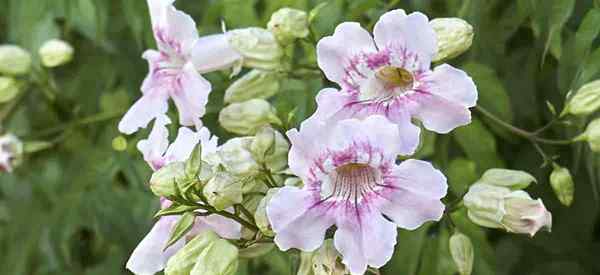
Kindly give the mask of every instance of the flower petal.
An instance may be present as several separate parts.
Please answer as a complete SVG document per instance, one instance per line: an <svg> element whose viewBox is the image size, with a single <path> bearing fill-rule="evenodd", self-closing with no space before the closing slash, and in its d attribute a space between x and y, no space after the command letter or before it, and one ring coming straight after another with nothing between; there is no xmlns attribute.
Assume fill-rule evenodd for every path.
<svg viewBox="0 0 600 275"><path fill-rule="evenodd" d="M456 102L450 101L440 96L432 94L420 93L414 99L417 104L412 107L413 115L422 121L425 128L440 133L447 133L457 127L469 124L471 121L471 114L468 108Z"/></svg>
<svg viewBox="0 0 600 275"><path fill-rule="evenodd" d="M227 34L214 34L216 35L201 36L196 42L192 50L191 56L191 60L194 64L196 68L200 73L204 73L229 68L242 59L242 57L228 42Z"/></svg>
<svg viewBox="0 0 600 275"><path fill-rule="evenodd" d="M291 248L296 248L305 251L312 251L320 247L323 242L326 230L334 224L334 218L329 216L325 205L319 205L318 202L309 191L299 189L295 187L287 186L280 189L273 197L267 206L267 214L271 225L276 235L274 241L281 250L285 251Z"/></svg>
<svg viewBox="0 0 600 275"><path fill-rule="evenodd" d="M120 121L118 127L119 131L125 134L131 134L137 131L138 129L146 127L151 120L161 115L165 114L168 110L168 97L158 91L152 91L145 94L135 103L132 106Z"/></svg>
<svg viewBox="0 0 600 275"><path fill-rule="evenodd" d="M147 139L140 140L137 145L138 150L142 153L144 159L154 170L158 170L164 163L163 159L163 155L167 149L169 144L168 136L169 132L165 125L172 123L171 122L167 115L160 115L155 121L152 129Z"/></svg>
<svg viewBox="0 0 600 275"><path fill-rule="evenodd" d="M393 223L388 221L378 212L367 208L357 209L350 205L338 214L338 220L336 224L338 228L334 236L334 243L336 248L343 257L343 262L352 274L365 274L368 265L377 268L382 266L390 260L393 254L397 234L396 227Z"/></svg>
<svg viewBox="0 0 600 275"><path fill-rule="evenodd" d="M187 126L195 125L197 120L204 115L206 106L211 89L211 84L196 71L191 63L186 63L177 79L178 82L172 95L173 100L179 112L179 116L180 124Z"/></svg>
<svg viewBox="0 0 600 275"><path fill-rule="evenodd" d="M476 105L478 94L477 89L472 79L463 71L446 64L441 65L436 67L430 75L424 81L429 81L430 89L427 90L433 94L440 96L450 101L459 103L466 107L472 107Z"/></svg>
<svg viewBox="0 0 600 275"><path fill-rule="evenodd" d="M349 64L349 60L357 54L367 51L372 52L376 50L372 37L366 30L361 27L359 23L353 22L346 22L337 26L333 35L322 38L317 45L317 55L319 67L322 69L328 79L339 84L341 84L345 71L345 67Z"/></svg>
<svg viewBox="0 0 600 275"><path fill-rule="evenodd" d="M395 109L387 113L387 117L395 124L396 124L400 133L399 144L400 148L399 150L399 154L404 155L411 155L415 152L418 147L420 140L419 138L421 129L417 126L412 123L410 113L402 108L395 108Z"/></svg>
<svg viewBox="0 0 600 275"><path fill-rule="evenodd" d="M151 275L159 272L164 269L169 258L184 246L184 239L180 240L164 251L164 248L168 241L172 228L178 220L178 216L166 216L159 219L150 231L138 245L132 253L125 267L137 275Z"/></svg>
<svg viewBox="0 0 600 275"><path fill-rule="evenodd" d="M428 19L424 14L417 12L412 13L408 15L401 9L396 9L383 14L375 25L374 30L374 35L377 46L381 49L394 45L400 45L405 46L408 51L412 53L417 53L419 62L422 69L428 69L432 59L437 51L437 46L436 35L433 29L430 25Z"/></svg>
<svg viewBox="0 0 600 275"><path fill-rule="evenodd" d="M190 129L186 127L181 127L178 131L178 135L174 141L168 148L165 157L168 163L172 162L181 161L186 161L199 141L199 135Z"/></svg>
<svg viewBox="0 0 600 275"><path fill-rule="evenodd" d="M404 161L394 168L394 175L398 180L398 187L400 188L422 196L434 199L442 199L447 193L447 181L445 176L429 162L413 159L409 159Z"/></svg>
<svg viewBox="0 0 600 275"><path fill-rule="evenodd" d="M202 222L207 225L207 227L216 233L220 236L224 238L231 239L237 239L241 238L241 234L242 226L237 222L231 219L218 215L209 215L209 216L197 218L196 223Z"/></svg>

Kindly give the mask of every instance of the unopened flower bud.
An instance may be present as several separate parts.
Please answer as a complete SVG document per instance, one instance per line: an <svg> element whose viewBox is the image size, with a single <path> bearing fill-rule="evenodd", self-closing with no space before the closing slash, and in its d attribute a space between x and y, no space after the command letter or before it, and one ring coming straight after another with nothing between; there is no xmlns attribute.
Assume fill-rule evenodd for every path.
<svg viewBox="0 0 600 275"><path fill-rule="evenodd" d="M226 89L224 99L225 103L243 102L255 98L266 99L276 94L280 88L280 78L279 73L272 71L267 71L255 69L247 73L242 77L237 80Z"/></svg>
<svg viewBox="0 0 600 275"><path fill-rule="evenodd" d="M276 131L269 126L264 126L257 132L250 146L251 152L255 160L264 163L267 156L269 156L273 154L275 150L275 143Z"/></svg>
<svg viewBox="0 0 600 275"><path fill-rule="evenodd" d="M23 49L17 46L13 45L0 45L0 73L10 75L22 75L27 73L30 71L31 63L31 57L30 53Z"/></svg>
<svg viewBox="0 0 600 275"><path fill-rule="evenodd" d="M523 171L514 170L506 169L494 168L486 171L478 182L497 186L501 186L509 188L512 190L518 190L523 189L529 186L532 182L536 182L536 179L531 175Z"/></svg>
<svg viewBox="0 0 600 275"><path fill-rule="evenodd" d="M273 232L267 216L266 209L267 206L272 197L278 192L280 188L272 188L267 191L267 195L263 197L258 206L254 216L257 225L261 232L265 235L270 237L274 236L274 232Z"/></svg>
<svg viewBox="0 0 600 275"><path fill-rule="evenodd" d="M251 152L251 145L254 137L241 137L239 138L232 138L222 145L219 149L219 156L223 165L227 171L238 176L251 176L257 174L260 168L259 164L254 159Z"/></svg>
<svg viewBox="0 0 600 275"><path fill-rule="evenodd" d="M449 250L454 262L456 265L460 275L471 275L472 271L474 259L473 245L469 237L461 233L457 232L450 237L449 242Z"/></svg>
<svg viewBox="0 0 600 275"><path fill-rule="evenodd" d="M150 180L150 187L152 191L156 196L163 197L172 197L177 195L178 193L179 184L186 180L185 169L185 164L182 162L174 162L164 166L153 174Z"/></svg>
<svg viewBox="0 0 600 275"><path fill-rule="evenodd" d="M11 134L6 134L0 137L0 172L12 172L14 168L18 166L22 162L23 154L23 144L15 135Z"/></svg>
<svg viewBox="0 0 600 275"><path fill-rule="evenodd" d="M590 147L590 148L593 152L600 153L600 118L597 118L588 124L588 125L585 132L576 139L578 141L583 141L583 140L587 141Z"/></svg>
<svg viewBox="0 0 600 275"><path fill-rule="evenodd" d="M15 79L11 77L4 77L0 76L0 103L4 103L9 101L13 99L19 92L21 87L21 84Z"/></svg>
<svg viewBox="0 0 600 275"><path fill-rule="evenodd" d="M221 239L212 231L206 230L195 237L174 255L168 261L165 270L165 274L170 275L233 275L237 271L238 263L238 251L237 247L225 240Z"/></svg>
<svg viewBox="0 0 600 275"><path fill-rule="evenodd" d="M308 25L308 17L305 11L289 8L282 8L272 14L271 18L267 25L268 30L272 32L280 43L284 44L288 44L297 38L304 38L309 34Z"/></svg>
<svg viewBox="0 0 600 275"><path fill-rule="evenodd" d="M229 173L225 172L217 172L208 182L203 189L203 193L210 204L218 210L224 210L236 204L241 203L243 199L242 192L242 184L243 182L240 178L236 177Z"/></svg>
<svg viewBox="0 0 600 275"><path fill-rule="evenodd" d="M272 33L262 28L250 27L251 28L236 29L228 32L228 40L231 46L243 56L243 64L248 67L267 70L273 70L281 66L281 57L285 54Z"/></svg>
<svg viewBox="0 0 600 275"><path fill-rule="evenodd" d="M430 23L436 33L438 49L437 55L434 57L433 62L449 59L453 58L463 53L469 49L472 43L473 37L473 28L469 23L459 18L437 18L430 21Z"/></svg>
<svg viewBox="0 0 600 275"><path fill-rule="evenodd" d="M596 80L582 86L575 94L568 103L566 111L567 111L571 114L581 116L586 116L591 114L600 109L600 80Z"/></svg>
<svg viewBox="0 0 600 275"><path fill-rule="evenodd" d="M57 39L53 39L47 41L39 48L38 53L41 58L42 64L46 67L55 67L63 65L71 61L73 57L74 51L73 47L68 43L62 40Z"/></svg>
<svg viewBox="0 0 600 275"><path fill-rule="evenodd" d="M554 164L554 168L550 176L550 183L557 197L562 204L566 206L571 206L574 196L574 183L571 175L568 169Z"/></svg>
<svg viewBox="0 0 600 275"><path fill-rule="evenodd" d="M525 233L532 236L539 230L544 227L550 229L552 224L551 212L547 211L541 200L533 200L528 193L520 190L514 191L505 187L490 185L483 183L478 183L471 186L463 201L468 210L468 217L475 223L481 226L492 228L501 228L509 232L520 233Z"/></svg>
<svg viewBox="0 0 600 275"><path fill-rule="evenodd" d="M222 127L230 132L243 135L252 135L261 127L272 123L275 124L281 124L281 122L277 116L275 108L267 101L260 99L254 99L239 103L234 103L222 109L219 115L219 121Z"/></svg>
<svg viewBox="0 0 600 275"><path fill-rule="evenodd" d="M327 238L319 249L313 252L301 252L301 262L299 270L297 274L300 275L349 275L351 274L339 260L340 255L335 248L332 240Z"/></svg>
<svg viewBox="0 0 600 275"><path fill-rule="evenodd" d="M273 171L277 172L282 170L286 168L288 164L288 158L289 144L287 140L280 132L274 131L274 145L272 154L267 155L265 161L267 168Z"/></svg>

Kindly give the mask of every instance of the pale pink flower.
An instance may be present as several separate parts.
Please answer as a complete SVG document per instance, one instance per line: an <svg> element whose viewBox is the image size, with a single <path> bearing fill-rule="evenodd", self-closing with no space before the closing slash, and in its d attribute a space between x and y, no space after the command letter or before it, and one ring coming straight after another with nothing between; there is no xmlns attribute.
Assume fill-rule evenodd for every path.
<svg viewBox="0 0 600 275"><path fill-rule="evenodd" d="M126 134L135 133L138 129L146 127L151 120L167 112L169 98L173 99L179 114L179 123L185 126L199 125L199 118L205 114L205 108L211 88L211 84L201 76L199 72L207 72L225 68L242 57L230 47L224 34L199 37L194 20L188 15L172 6L175 0L147 0L150 12L152 27L158 50L148 50L143 53L143 58L149 62L149 72L141 87L142 96L130 109L125 115L119 124L119 130Z"/></svg>
<svg viewBox="0 0 600 275"><path fill-rule="evenodd" d="M237 222L219 215L210 215L203 217L196 217L192 230L183 238L164 251L172 230L180 216L166 216L159 218L151 230L137 246L128 260L126 267L135 274L154 274L164 269L169 258L185 245L186 240L206 230L212 230L223 238L236 239L241 238L241 225ZM211 135L207 128L201 128L197 133L186 127L179 128L177 139L169 146L167 125L171 121L164 115L160 115L156 120L148 139L138 142L138 148L143 154L145 159L153 170L157 170L169 163L188 159L197 144L201 142L202 150L202 156L215 154L217 149L217 137ZM161 208L169 207L172 203L165 198L161 198Z"/></svg>
<svg viewBox="0 0 600 275"><path fill-rule="evenodd" d="M440 133L446 133L455 128L469 123L471 119L469 108L475 106L477 99L477 90L471 78L463 71L446 64L440 65L431 70L430 64L437 51L436 36L425 15L417 12L406 15L403 10L393 10L382 15L374 28L374 38L356 22L346 22L337 26L333 35L321 39L317 46L318 63L328 79L340 85L341 91L326 89L320 92L318 99L319 110L313 119L322 120L336 120L348 118L362 118L375 114L384 115L399 127L402 133L400 153L405 155L413 153L418 144L419 128L411 123L411 118L418 118L427 129Z"/></svg>
<svg viewBox="0 0 600 275"><path fill-rule="evenodd" d="M438 221L444 212L444 204L439 200L446 195L447 185L445 176L428 162L417 160L407 160L398 165L394 162L401 148L398 142L401 134L398 127L381 115L373 115L362 120L354 119L342 120L330 126L310 120L303 123L299 132L294 129L287 132L292 145L289 154L289 168L304 181L304 188L285 186L274 196L267 207L267 215L276 235L275 242L280 249L298 248L303 251L312 251L320 247L323 242L326 230L334 224L337 228L334 237L335 246L343 257L343 262L353 274L363 274L368 266L379 268L391 259L396 241L396 227L415 229L427 221Z"/></svg>

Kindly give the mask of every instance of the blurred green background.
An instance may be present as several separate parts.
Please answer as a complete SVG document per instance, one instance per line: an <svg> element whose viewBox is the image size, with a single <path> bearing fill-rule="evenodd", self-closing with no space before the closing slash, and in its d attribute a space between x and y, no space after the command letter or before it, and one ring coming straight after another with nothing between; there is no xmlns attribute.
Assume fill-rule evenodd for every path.
<svg viewBox="0 0 600 275"><path fill-rule="evenodd" d="M40 90L30 89L19 99L19 103L0 123L4 129L26 140L40 140L57 142L52 148L28 156L14 174L0 174L0 274L129 274L124 268L128 255L150 228L158 202L145 185L151 172L135 148L135 142L147 135L148 129L128 138L127 151L115 151L110 143L119 135L116 128L119 117L140 94L139 88L148 66L140 57L143 50L154 47L145 0L0 0L0 44L17 44L35 53L42 42L52 38L61 38L71 43L76 51L74 62L51 71L57 86L57 100L53 103L47 101ZM538 129L553 118L546 102L561 110L567 92L600 77L600 1L582 0L398 0L386 1L364 0L333 0L320 11L311 27L318 36L329 35L341 21L358 21L370 29L384 11L396 8L425 12L430 18L459 16L474 26L475 39L471 50L449 63L469 71L479 88L479 104L506 121L525 129ZM489 167L501 167L525 170L538 177L539 183L528 190L535 197L541 197L555 219L552 233L541 232L535 238L479 228L457 213L458 227L473 239L476 254L474 274L600 274L600 243L599 198L600 156L592 154L585 144L567 147L543 147L551 155L560 155L558 163L569 168L576 178L575 203L569 208L560 205L548 184L549 167L540 168L543 160L528 141L515 136L474 112L473 123L442 136L428 135L418 156L432 161L448 175L453 196L460 194ZM281 7L288 6L309 11L321 1L307 0L178 0L176 6L195 17L201 34L220 32L222 19L229 29L251 26L265 26L272 12ZM457 273L448 253L448 232L442 224L425 226L413 232L400 231L396 255L381 274L453 275ZM314 110L314 96L324 84L319 79L306 81L289 79L273 102L283 117L294 108L298 110L293 124L297 124ZM242 263L238 274L289 275L297 258L273 251L269 256ZM223 91L231 82L226 71L207 74L214 87L204 123L223 140L230 136L217 125L216 119L222 104ZM587 119L571 119L569 124L553 127L544 136L569 138L585 127ZM314 62L314 52L305 48L299 57ZM0 113L10 106L0 104Z"/></svg>

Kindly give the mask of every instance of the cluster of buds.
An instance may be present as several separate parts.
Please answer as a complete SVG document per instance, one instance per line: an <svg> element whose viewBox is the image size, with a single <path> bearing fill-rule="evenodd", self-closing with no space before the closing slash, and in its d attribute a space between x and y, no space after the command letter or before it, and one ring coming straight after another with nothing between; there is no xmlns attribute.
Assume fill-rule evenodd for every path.
<svg viewBox="0 0 600 275"><path fill-rule="evenodd" d="M468 217L475 223L481 226L492 228L498 228L503 229L509 232L528 234L533 237L536 232L542 228L551 229L552 221L552 215L545 207L541 199L533 200L529 194L522 190L535 181L535 178L526 172L503 169L490 169L474 184L470 187L468 192L464 197L464 203L468 210Z"/></svg>

